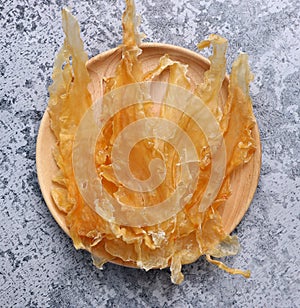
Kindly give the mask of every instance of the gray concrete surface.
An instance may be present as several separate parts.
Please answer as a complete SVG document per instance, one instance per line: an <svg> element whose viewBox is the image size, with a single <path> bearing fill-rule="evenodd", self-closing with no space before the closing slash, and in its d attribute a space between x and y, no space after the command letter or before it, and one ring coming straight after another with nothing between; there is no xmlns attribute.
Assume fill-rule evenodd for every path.
<svg viewBox="0 0 300 308"><path fill-rule="evenodd" d="M211 33L218 33L226 37L231 44L228 52L229 66L239 51L247 51L255 77L251 89L255 113L260 127L263 152L263 161L259 185L250 209L234 233L239 236L243 249L239 255L225 260L229 265L251 269L253 275L249 280L229 275L200 259L195 263L184 267L185 281L180 287L171 284L168 270L146 272L107 264L102 272L93 266L88 253L74 249L69 238L63 233L50 214L42 198L37 180L35 162L35 146L39 123L46 108L53 60L62 42L60 8L66 5L72 7L81 24L85 45L90 57L115 46L121 41L120 19L124 5L122 0L56 1L44 1L28 0L24 1L6 0L0 2L0 179L1 198L0 225L0 307L247 307L299 307L300 261L299 255L300 183L300 123L299 119L300 91L300 5L298 0L267 1L259 0L180 1L137 0L137 8L143 17L142 29L151 41L164 42L196 50L195 44Z"/></svg>

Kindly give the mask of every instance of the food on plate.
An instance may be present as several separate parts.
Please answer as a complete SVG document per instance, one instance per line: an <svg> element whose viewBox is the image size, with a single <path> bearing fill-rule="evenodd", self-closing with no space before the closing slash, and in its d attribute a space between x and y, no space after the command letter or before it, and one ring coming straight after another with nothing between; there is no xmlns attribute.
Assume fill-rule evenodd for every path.
<svg viewBox="0 0 300 308"><path fill-rule="evenodd" d="M220 99L220 92L226 78L226 58L227 40L219 35L211 35L198 45L199 50L211 46L210 66L204 74L202 83L196 84L189 76L189 67L168 55L162 56L155 67L145 71L140 56L143 51L141 45L143 35L138 32L138 20L133 0L126 0L127 7L123 15L123 42L121 46L122 56L113 76L105 76L100 86L103 92L97 103L88 90L91 80L86 65L88 59L80 35L80 29L77 21L66 8L62 12L63 28L65 35L64 43L55 60L52 78L53 82L49 89L50 97L48 107L52 131L56 139L53 155L59 169L53 180L52 197L59 210L65 213L65 220L75 247L87 250L92 254L95 266L101 267L107 261L147 269L170 267L172 283L180 284L183 280L182 265L196 261L202 254L210 262L230 273L250 277L250 272L230 268L213 258L234 255L239 251L238 238L226 234L218 208L231 196L230 177L235 169L250 161L257 146L252 134L255 123L249 91L249 84L253 77L250 71L247 54L240 54L233 64L229 78L228 95L223 105ZM164 91L160 102L154 100L151 89ZM94 137L94 147L89 148L89 138L95 128L100 130ZM133 104L122 105L130 95L136 95ZM122 104L112 112L117 103ZM89 167L94 171L88 174Z"/></svg>

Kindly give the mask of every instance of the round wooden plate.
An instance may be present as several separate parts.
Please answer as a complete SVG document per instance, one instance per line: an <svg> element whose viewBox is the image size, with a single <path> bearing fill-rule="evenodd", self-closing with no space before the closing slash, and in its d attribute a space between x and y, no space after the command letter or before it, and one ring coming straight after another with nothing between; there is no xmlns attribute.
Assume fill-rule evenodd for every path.
<svg viewBox="0 0 300 308"><path fill-rule="evenodd" d="M256 124L253 130L253 135L257 145L256 151L250 162L237 169L233 174L231 180L232 194L220 211L223 221L225 230L229 233L233 231L245 214L253 198L258 182L261 165L261 147L258 127ZM64 231L69 235L69 231L65 222L65 214L58 210L53 201L51 195L51 190L53 187L52 179L58 170L52 155L52 148L54 147L56 140L50 129L50 119L47 111L46 111L41 122L37 139L36 156L37 171L40 187L45 201L50 211L57 222ZM143 53L140 57L145 69L149 70L154 68L157 64L160 57L166 54L168 54L172 60L177 60L189 66L189 76L193 85L202 81L204 72L209 68L209 61L205 58L192 51L172 45L154 43L142 44ZM117 65L121 58L121 48L115 48L88 60L87 67L91 77L90 91L93 98L98 97L102 94L102 78L113 76ZM227 97L228 78L226 78L221 91L220 98L223 102ZM132 264L125 263L117 259L115 263L132 266Z"/></svg>

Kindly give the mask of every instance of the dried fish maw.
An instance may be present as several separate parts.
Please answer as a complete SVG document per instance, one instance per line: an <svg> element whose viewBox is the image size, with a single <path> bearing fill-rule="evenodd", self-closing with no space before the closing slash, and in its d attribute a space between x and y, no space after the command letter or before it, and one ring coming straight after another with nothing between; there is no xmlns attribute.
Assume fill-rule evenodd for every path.
<svg viewBox="0 0 300 308"><path fill-rule="evenodd" d="M228 268L220 261L212 260L210 256L219 257L236 254L240 248L236 237L230 237L224 230L218 208L230 195L230 175L235 168L251 159L255 146L251 131L255 123L249 95L249 83L252 77L247 61L247 55L241 55L234 63L230 78L229 95L225 104L221 104L220 95L226 72L226 58L227 40L214 34L198 45L199 49L212 45L213 51L210 68L205 72L203 82L191 94L191 81L188 76L188 65L173 60L165 54L153 70L144 72L139 57L142 51L140 44L143 36L138 31L139 20L135 12L134 1L126 0L127 7L123 15L123 32L122 57L113 76L105 78L104 93L109 94L125 85L136 84L140 95L144 95L140 82L167 79L166 103L177 96L183 103L195 96L194 104L187 104L185 111L168 104L159 104L149 101L128 106L108 118L100 133L97 137L93 159L99 184L107 192L110 197L131 208L151 207L173 195L177 187L193 179L195 174L189 169L182 177L182 172L185 167L180 161L180 154L173 145L165 141L163 137L171 132L174 140L180 140L183 133L188 135L195 148L197 158L192 162L198 166L199 176L195 183L195 189L182 209L173 216L156 224L132 226L123 225L99 215L81 195L78 185L87 185L76 181L73 169L72 152L77 145L74 141L83 116L93 103L88 88L90 78L85 66L87 59L80 36L78 22L67 10L63 10L63 28L66 35L64 44L55 61L53 73L53 84L49 87L50 97L48 108L51 120L51 127L57 140L57 146L53 153L60 171L53 180L57 186L52 192L53 198L59 209L66 213L66 220L75 248L91 251L95 266L102 267L105 262L114 260L146 269L170 267L172 281L177 284L183 281L181 270L183 264L194 262L202 255L206 255L208 261L231 273L248 276L248 273ZM161 183L151 191L133 191L121 182L113 168L113 149L120 135L131 123L153 118L161 120L160 126L153 120L153 126L146 128L144 132L148 137L134 144L128 157L128 165L135 178L145 181L155 172L160 169L160 165L151 166L152 161L165 158L165 177ZM212 115L213 123L208 118L201 124L207 128L216 124L225 143L227 153L224 174L220 185L215 187L216 196L211 200L207 199L205 205L201 203L212 176L215 160L222 160L222 155L217 151L215 157L204 130L191 115L203 112L202 102ZM163 123L175 122L177 128L173 130L168 125L159 138L151 136L151 130L162 128ZM105 110L111 109L113 101L103 101L101 118L105 117ZM84 167L87 159L83 154L77 163ZM106 214L114 210L112 204L107 203ZM221 144L219 139L213 146L219 148ZM173 92L174 86L181 90ZM179 201L175 194L174 203ZM186 146L186 152L192 151Z"/></svg>
<svg viewBox="0 0 300 308"><path fill-rule="evenodd" d="M252 103L249 93L249 85L253 78L252 74L249 67L247 54L240 54L238 58L234 61L230 77L229 90L229 94L227 102L226 102L224 115L221 122L221 126L225 132L224 134L226 142L227 166L227 173L229 174L237 167L243 163L247 163L251 159L256 148L255 141L252 135L252 130L256 122L253 114Z"/></svg>
<svg viewBox="0 0 300 308"><path fill-rule="evenodd" d="M209 57L210 63L210 68L204 74L204 79L203 83L199 84L195 90L195 94L198 95L209 108L214 115L217 121L220 121L222 114L222 106L220 106L220 102L219 95L225 76L226 72L226 52L228 43L226 39L218 35L213 34L209 36L208 40L203 41L198 44L198 48L201 49L208 47L211 45L213 46L213 54Z"/></svg>
<svg viewBox="0 0 300 308"><path fill-rule="evenodd" d="M48 110L51 121L51 128L57 140L57 144L54 150L54 157L60 169L59 178L59 182L67 192L68 197L59 197L58 189L53 191L54 200L64 200L63 202L59 202L61 210L69 212L75 203L73 198L77 198L78 193L75 180L73 175L72 154L73 141L75 133L83 114L92 103L87 87L90 81L88 73L85 67L88 56L84 50L83 43L79 36L80 29L77 21L67 9L62 10L63 28L65 36L64 43L55 60L52 77L53 83L49 88L50 100L49 98ZM61 188L62 196L67 194Z"/></svg>

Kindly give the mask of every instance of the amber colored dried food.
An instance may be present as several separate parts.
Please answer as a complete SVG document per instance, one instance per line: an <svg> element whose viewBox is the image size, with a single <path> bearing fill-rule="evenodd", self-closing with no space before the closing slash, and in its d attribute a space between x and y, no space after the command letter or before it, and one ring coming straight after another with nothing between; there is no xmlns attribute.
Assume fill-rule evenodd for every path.
<svg viewBox="0 0 300 308"><path fill-rule="evenodd" d="M92 253L95 265L101 267L105 262L119 260L130 262L138 267L146 269L170 267L174 284L183 282L182 265L193 262L202 255L206 255L208 261L233 274L241 274L248 277L250 273L228 268L222 263L210 258L237 254L239 247L237 238L229 235L224 230L218 208L230 195L230 174L239 166L249 161L254 153L256 145L252 135L252 129L255 123L249 91L249 84L252 78L246 54L241 54L233 64L229 85L228 97L224 105L220 104L219 94L225 77L227 40L217 35L212 35L197 46L201 49L212 45L213 52L210 58L210 68L205 72L203 82L194 87L188 76L188 66L173 60L167 55L162 57L156 67L150 71L143 71L139 56L142 52L140 45L142 36L137 31L138 24L133 1L128 0L126 9L123 16L123 32L122 57L113 77L108 75L105 81L105 94L124 85L145 81L157 80L165 74L168 82L194 92L206 105L214 116L219 125L224 137L227 155L225 176L220 190L214 201L204 207L198 206L211 173L211 159L209 146L203 133L191 119L177 110L166 106L162 108L153 108L153 103L146 104L142 107L135 105L119 112L107 122L98 139L95 154L95 165L103 186L112 196L131 206L150 206L169 196L174 190L178 182L178 164L179 158L174 148L161 140L150 138L137 143L131 154L130 165L132 171L137 178L146 179L149 175L148 165L151 159L164 156L173 157L167 161L167 173L164 183L158 187L154 194L133 192L119 183L113 172L111 153L113 143L120 132L130 123L139 119L156 116L173 121L188 133L196 146L201 174L192 198L176 216L156 225L135 227L123 226L107 221L95 212L83 199L78 189L73 168L72 153L76 132L82 117L93 102L88 89L90 78L85 65L88 59L81 40L79 26L75 18L66 10L62 11L63 27L66 37L62 48L56 58L52 77L53 83L49 88L50 97L48 109L51 120L51 127L57 141L53 154L60 170L53 180L57 184L51 193L58 208L66 213L66 222L76 248L86 249Z"/></svg>

